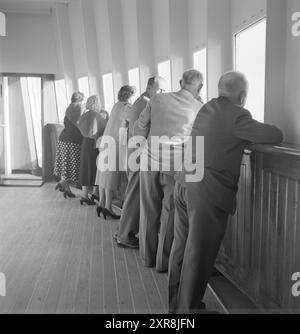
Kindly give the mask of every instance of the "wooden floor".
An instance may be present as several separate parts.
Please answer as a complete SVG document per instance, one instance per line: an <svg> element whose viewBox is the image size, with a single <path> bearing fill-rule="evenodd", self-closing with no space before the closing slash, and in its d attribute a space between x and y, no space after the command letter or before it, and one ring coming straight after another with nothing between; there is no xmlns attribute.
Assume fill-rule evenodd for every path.
<svg viewBox="0 0 300 334"><path fill-rule="evenodd" d="M54 192L54 184L47 184L40 188L10 188L0 187L0 271L6 275L6 297L0 297L0 313L44 313L115 314L145 313L146 314L167 313L167 275L157 274L155 270L147 269L142 266L138 251L120 249L113 244L112 237L116 229L116 222L99 220L96 216L95 208L80 206L78 198L73 200L64 200L60 192ZM212 297L208 295L208 304L212 307L216 306L215 302Z"/></svg>

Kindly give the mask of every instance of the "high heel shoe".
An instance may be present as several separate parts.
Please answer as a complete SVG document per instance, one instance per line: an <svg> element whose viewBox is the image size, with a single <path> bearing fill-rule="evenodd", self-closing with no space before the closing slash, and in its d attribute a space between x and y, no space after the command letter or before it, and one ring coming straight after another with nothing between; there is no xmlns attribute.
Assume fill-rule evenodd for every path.
<svg viewBox="0 0 300 334"><path fill-rule="evenodd" d="M101 212L102 214L103 208L102 207L98 206L96 210L98 218L99 217L101 217Z"/></svg>
<svg viewBox="0 0 300 334"><path fill-rule="evenodd" d="M64 192L64 189L62 185L60 184L62 183L58 183L55 188L55 191L59 190L60 192Z"/></svg>
<svg viewBox="0 0 300 334"><path fill-rule="evenodd" d="M90 198L92 202L93 201L94 202L95 201L99 202L100 199L99 196L97 196L93 194L92 194Z"/></svg>
<svg viewBox="0 0 300 334"><path fill-rule="evenodd" d="M96 205L94 201L92 201L89 199L85 198L81 198L80 201L80 203L82 206L86 204L86 205L91 206L92 206Z"/></svg>
<svg viewBox="0 0 300 334"><path fill-rule="evenodd" d="M70 198L75 198L76 197L75 194L74 194L70 191L65 191L64 193L64 197L65 199Z"/></svg>
<svg viewBox="0 0 300 334"><path fill-rule="evenodd" d="M105 219L105 221L107 217L112 219L114 220L118 220L122 217L118 215L117 215L105 208L102 208L102 213Z"/></svg>

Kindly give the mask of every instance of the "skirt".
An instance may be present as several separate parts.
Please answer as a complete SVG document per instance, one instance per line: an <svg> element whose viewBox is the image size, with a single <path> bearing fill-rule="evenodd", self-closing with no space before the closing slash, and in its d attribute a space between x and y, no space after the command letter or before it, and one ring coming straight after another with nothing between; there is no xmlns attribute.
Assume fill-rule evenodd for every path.
<svg viewBox="0 0 300 334"><path fill-rule="evenodd" d="M95 139L85 138L84 137L81 148L80 163L80 181L81 185L87 187L91 187L95 185L96 174L97 172L97 167L96 163L98 154L98 150L95 146Z"/></svg>
<svg viewBox="0 0 300 334"><path fill-rule="evenodd" d="M96 183L100 188L109 190L114 191L119 191L122 187L123 184L127 182L127 177L126 172L122 171L106 171L102 172L98 172L97 177Z"/></svg>
<svg viewBox="0 0 300 334"><path fill-rule="evenodd" d="M73 182L75 184L79 184L80 164L80 159L81 145L73 143L68 143L60 141L59 140L57 148L55 164L54 172L54 176L59 177L60 179Z"/></svg>

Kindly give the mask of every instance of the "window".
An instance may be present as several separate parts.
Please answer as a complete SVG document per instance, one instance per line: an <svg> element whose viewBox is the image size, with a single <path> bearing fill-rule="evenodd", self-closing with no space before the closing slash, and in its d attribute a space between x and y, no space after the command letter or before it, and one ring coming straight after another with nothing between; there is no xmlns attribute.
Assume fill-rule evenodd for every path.
<svg viewBox="0 0 300 334"><path fill-rule="evenodd" d="M265 92L265 81L266 59L266 19L265 19L239 33L235 37L235 52L236 70L242 72L246 75L249 82L249 93L246 107L251 112L254 119L263 122L264 120Z"/></svg>
<svg viewBox="0 0 300 334"><path fill-rule="evenodd" d="M208 97L207 94L207 84L208 86L207 77L207 49L205 48L201 50L194 53L194 69L195 69L199 71L203 74L204 81L204 85L201 92L201 97L204 102L207 102Z"/></svg>
<svg viewBox="0 0 300 334"><path fill-rule="evenodd" d="M162 77L166 80L166 92L171 92L172 90L172 85L171 68L171 64L170 60L168 60L164 62L158 64L158 75Z"/></svg>
<svg viewBox="0 0 300 334"><path fill-rule="evenodd" d="M0 12L0 36L6 36L6 17L4 13Z"/></svg>
<svg viewBox="0 0 300 334"><path fill-rule="evenodd" d="M90 95L89 82L89 78L87 77L81 77L83 78L79 78L78 81L79 91L83 93L84 95L85 101L87 101L87 100Z"/></svg>
<svg viewBox="0 0 300 334"><path fill-rule="evenodd" d="M21 86L23 87L22 81L27 79L26 85L27 83L27 91L29 99L30 104L28 105L31 107L26 110L26 106L24 102L25 108L25 116L27 119L31 118L32 126L32 134L28 134L28 136L31 136L34 143L37 159L38 166L42 167L42 108L42 103L41 98L42 94L41 87L41 78L31 78L29 77L25 79L21 78Z"/></svg>
<svg viewBox="0 0 300 334"><path fill-rule="evenodd" d="M115 101L114 96L113 77L112 73L107 74L103 75L103 86L104 96L105 110L109 113L110 113L114 105Z"/></svg>
<svg viewBox="0 0 300 334"><path fill-rule="evenodd" d="M57 105L58 119L60 123L63 123L65 115L65 113L69 103L68 102L67 95L66 84L64 79L60 79L62 80L57 80L55 81L55 85L56 101Z"/></svg>
<svg viewBox="0 0 300 334"><path fill-rule="evenodd" d="M129 70L128 74L129 78L129 83L130 85L135 87L136 88L136 92L133 98L132 97L132 102L136 101L138 97L139 97L141 93L140 84L140 75L139 68L135 68L130 70Z"/></svg>

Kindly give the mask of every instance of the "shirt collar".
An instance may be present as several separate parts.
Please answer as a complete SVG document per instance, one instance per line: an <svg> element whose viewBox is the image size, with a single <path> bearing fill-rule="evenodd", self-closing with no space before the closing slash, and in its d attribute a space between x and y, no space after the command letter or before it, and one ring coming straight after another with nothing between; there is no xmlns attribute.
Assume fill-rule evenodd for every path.
<svg viewBox="0 0 300 334"><path fill-rule="evenodd" d="M184 94L184 95L193 97L194 100L195 98L193 94L187 90L183 88L179 91L179 93Z"/></svg>

